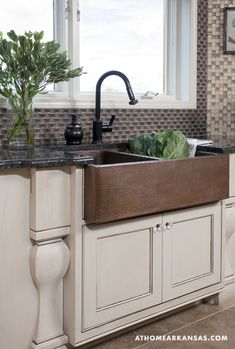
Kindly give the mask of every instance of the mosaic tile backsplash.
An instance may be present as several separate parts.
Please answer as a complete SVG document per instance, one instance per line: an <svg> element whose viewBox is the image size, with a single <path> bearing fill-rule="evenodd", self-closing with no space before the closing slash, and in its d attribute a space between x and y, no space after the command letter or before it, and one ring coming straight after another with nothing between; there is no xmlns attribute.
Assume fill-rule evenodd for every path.
<svg viewBox="0 0 235 349"><path fill-rule="evenodd" d="M207 129L207 13L207 0L198 0L198 55L197 62L198 66L197 91L197 110L154 110L148 109L144 110L130 109L125 109L115 110L116 118L113 132L108 134L104 134L104 142L119 141L126 141L128 137L136 133L145 132L158 131L169 128L176 129L180 129L189 137L197 137L201 138L205 137ZM80 115L84 133L83 143L90 142L92 134L92 121L94 117L94 109L71 110L63 109L51 109L49 110L35 110L32 122L36 141L37 144L55 144L64 142L64 128L69 122L68 114L74 112ZM0 140L1 144L6 144L6 134L10 122L5 111L3 109L0 113ZM105 109L102 113L102 119L109 120L112 110Z"/></svg>
<svg viewBox="0 0 235 349"><path fill-rule="evenodd" d="M208 0L208 110L207 114L208 130L209 134L225 136L227 135L231 136L235 136L235 55L227 54L223 54L223 35L224 15L223 13L224 7L230 6L235 7L235 0Z"/></svg>

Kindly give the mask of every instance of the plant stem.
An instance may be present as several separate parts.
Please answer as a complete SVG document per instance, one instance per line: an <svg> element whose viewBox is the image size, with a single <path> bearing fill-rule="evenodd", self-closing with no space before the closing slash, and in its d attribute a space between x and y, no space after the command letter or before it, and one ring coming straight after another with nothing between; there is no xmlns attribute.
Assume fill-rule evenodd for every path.
<svg viewBox="0 0 235 349"><path fill-rule="evenodd" d="M25 126L27 141L28 144L34 144L34 139L30 125L26 122L24 126Z"/></svg>

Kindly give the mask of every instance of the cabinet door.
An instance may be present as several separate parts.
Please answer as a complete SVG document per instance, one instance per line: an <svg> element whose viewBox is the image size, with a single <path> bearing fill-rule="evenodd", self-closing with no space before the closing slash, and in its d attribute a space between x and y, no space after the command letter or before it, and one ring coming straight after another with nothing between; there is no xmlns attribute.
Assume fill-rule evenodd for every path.
<svg viewBox="0 0 235 349"><path fill-rule="evenodd" d="M162 217L158 216L154 218L137 219L129 221L97 226L85 226L83 230L83 297L82 301L83 313L82 326L84 330L109 322L154 305L161 302L161 276L162 256L161 252L162 244L162 234L161 229L156 228L157 224L161 225L162 221Z"/></svg>
<svg viewBox="0 0 235 349"><path fill-rule="evenodd" d="M163 300L166 301L219 282L221 277L220 271L221 267L221 205L219 204L179 211L171 214L167 214L163 216Z"/></svg>
<svg viewBox="0 0 235 349"><path fill-rule="evenodd" d="M235 257L234 253L235 249L235 198L233 197L226 200L225 201L225 272L226 284L230 283L235 281Z"/></svg>

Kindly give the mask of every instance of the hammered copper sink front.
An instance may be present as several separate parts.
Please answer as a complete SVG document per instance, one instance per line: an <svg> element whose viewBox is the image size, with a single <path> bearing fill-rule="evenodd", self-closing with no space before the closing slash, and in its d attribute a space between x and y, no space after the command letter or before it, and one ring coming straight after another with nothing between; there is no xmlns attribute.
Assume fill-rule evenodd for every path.
<svg viewBox="0 0 235 349"><path fill-rule="evenodd" d="M99 161L96 163L88 165L85 169L85 184L84 188L85 208L85 221L88 223L95 223L97 224L146 215L204 204L227 198L229 195L229 159L227 155L199 157L176 160L163 160L159 161L149 158L143 158L137 156L134 160L132 155L124 154L123 163L121 154L112 157L111 151L105 158L109 158L111 163Z"/></svg>

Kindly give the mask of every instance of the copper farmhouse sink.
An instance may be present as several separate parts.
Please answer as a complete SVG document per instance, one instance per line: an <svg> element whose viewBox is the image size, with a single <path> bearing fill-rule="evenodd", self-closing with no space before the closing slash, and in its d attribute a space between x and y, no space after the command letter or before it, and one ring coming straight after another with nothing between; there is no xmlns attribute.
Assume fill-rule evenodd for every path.
<svg viewBox="0 0 235 349"><path fill-rule="evenodd" d="M162 160L111 151L93 151L94 163L88 165L85 169L84 197L85 201L84 213L86 222L97 224L156 213L208 203L227 198L229 194L229 159L227 155L190 158L179 160Z"/></svg>

